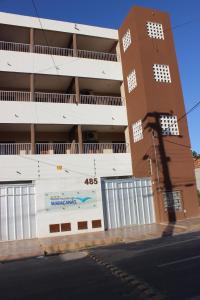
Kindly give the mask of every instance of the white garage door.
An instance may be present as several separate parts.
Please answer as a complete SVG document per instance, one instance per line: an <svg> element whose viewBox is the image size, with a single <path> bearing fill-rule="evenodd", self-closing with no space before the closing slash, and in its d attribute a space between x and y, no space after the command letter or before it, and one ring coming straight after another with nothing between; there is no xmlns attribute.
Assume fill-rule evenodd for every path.
<svg viewBox="0 0 200 300"><path fill-rule="evenodd" d="M150 224L155 222L155 217L153 200L152 185L150 178L143 178L139 179L133 178L129 178L127 179L104 179L102 182L102 186L103 204L104 212L105 228L108 229L115 228L119 228L124 226L144 224Z"/></svg>
<svg viewBox="0 0 200 300"><path fill-rule="evenodd" d="M27 183L29 184L6 184L0 185L0 240L4 241L11 240L15 240L35 238L36 236L36 217L35 194L35 188L33 184Z"/></svg>

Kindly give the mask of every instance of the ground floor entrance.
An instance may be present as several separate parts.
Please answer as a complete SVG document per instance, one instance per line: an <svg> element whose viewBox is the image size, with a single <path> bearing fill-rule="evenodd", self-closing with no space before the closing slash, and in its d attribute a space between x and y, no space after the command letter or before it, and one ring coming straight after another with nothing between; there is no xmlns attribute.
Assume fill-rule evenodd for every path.
<svg viewBox="0 0 200 300"><path fill-rule="evenodd" d="M35 186L31 183L26 183L14 184L8 183L10 184L0 184L0 241L17 240L35 238L36 236L36 214L35 191Z"/></svg>
<svg viewBox="0 0 200 300"><path fill-rule="evenodd" d="M102 179L102 195L105 225L106 229L118 228L131 225L138 224L150 224L155 222L155 216L153 200L152 184L150 178L134 179L136 178L128 178L124 179Z"/></svg>

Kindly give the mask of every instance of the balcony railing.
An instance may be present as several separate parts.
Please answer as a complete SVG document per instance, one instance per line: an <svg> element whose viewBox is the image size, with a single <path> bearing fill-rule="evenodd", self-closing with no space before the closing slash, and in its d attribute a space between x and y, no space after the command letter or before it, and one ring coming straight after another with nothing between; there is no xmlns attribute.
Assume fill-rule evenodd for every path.
<svg viewBox="0 0 200 300"><path fill-rule="evenodd" d="M15 43L11 42L0 41L0 50L14 51L23 52L30 52L30 44L19 43Z"/></svg>
<svg viewBox="0 0 200 300"><path fill-rule="evenodd" d="M1 144L0 145L0 155L15 155L26 154L30 154L31 152L31 143L14 143L16 144L10 143L5 143Z"/></svg>
<svg viewBox="0 0 200 300"><path fill-rule="evenodd" d="M20 91L0 91L0 101L30 101L30 96L31 96L30 92Z"/></svg>
<svg viewBox="0 0 200 300"><path fill-rule="evenodd" d="M35 143L35 154L47 154L51 155L60 154L81 154L79 143ZM128 144L124 143L83 143L82 148L82 154L99 154L120 153L125 153L129 152ZM2 143L0 146L0 155L26 155L31 154L31 143Z"/></svg>
<svg viewBox="0 0 200 300"><path fill-rule="evenodd" d="M78 154L79 152L79 144L77 143L36 143L36 149L35 149L36 154Z"/></svg>
<svg viewBox="0 0 200 300"><path fill-rule="evenodd" d="M75 94L53 93L35 92L34 95L34 101L38 102L59 103L77 103L76 100L76 96ZM106 96L88 95L80 95L80 104L104 105L108 105L119 106L125 105L124 99L121 97ZM0 101L30 101L31 99L31 94L30 92L18 91L1 91L0 89Z"/></svg>
<svg viewBox="0 0 200 300"><path fill-rule="evenodd" d="M34 51L35 53L51 55L66 56L74 56L74 52L73 49L67 48L52 47L48 46L38 45L34 45Z"/></svg>
<svg viewBox="0 0 200 300"><path fill-rule="evenodd" d="M76 56L83 58L93 59L104 60L113 61L117 61L117 55L115 54L102 52L98 52L85 50L78 50L77 53L78 55Z"/></svg>
<svg viewBox="0 0 200 300"><path fill-rule="evenodd" d="M41 102L58 103L76 103L76 95L74 94L69 94L55 93L51 93L35 92L35 96L34 100L37 102Z"/></svg>
<svg viewBox="0 0 200 300"><path fill-rule="evenodd" d="M51 55L64 56L76 56L82 58L94 59L112 61L117 61L117 55L115 54L102 52L83 50L79 50L75 51L74 49L68 48L64 48L48 46L40 45L34 45L33 47L33 51L34 53ZM31 48L32 48L30 44L20 43L8 42L4 41L0 41L0 50L14 51L25 52L31 52Z"/></svg>
<svg viewBox="0 0 200 300"><path fill-rule="evenodd" d="M84 143L83 146L83 153L91 154L100 153L124 153L128 152L128 145L125 143Z"/></svg>
<svg viewBox="0 0 200 300"><path fill-rule="evenodd" d="M124 104L124 99L122 97L104 96L86 95L80 95L80 103L83 104L87 104L104 105L108 105L123 106Z"/></svg>

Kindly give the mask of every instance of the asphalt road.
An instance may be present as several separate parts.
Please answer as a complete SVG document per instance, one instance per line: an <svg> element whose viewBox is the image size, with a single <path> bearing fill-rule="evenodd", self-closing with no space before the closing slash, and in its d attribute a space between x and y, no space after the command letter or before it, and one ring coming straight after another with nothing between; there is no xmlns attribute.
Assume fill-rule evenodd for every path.
<svg viewBox="0 0 200 300"><path fill-rule="evenodd" d="M86 256L81 257L76 253L68 254L38 258L0 264L0 299L5 300L41 300L79 300L83 299L92 300L113 299L117 300L128 299L137 299L138 294L125 286L119 279L114 277L111 273L102 266L95 263L91 258Z"/></svg>
<svg viewBox="0 0 200 300"><path fill-rule="evenodd" d="M61 255L48 257L44 257L0 264L0 296L2 300L28 300L43 299L51 300L102 299L154 299L141 292L141 288L147 284L155 293L163 296L163 299L171 299L182 300L186 299L195 300L200 299L200 232L142 242L117 245L110 247L103 247L90 250L90 252L97 260L93 259L85 253L72 253ZM125 273L128 278L134 277L132 286L129 281L120 276L120 272ZM116 271L109 268L110 264L115 267ZM136 282L139 282L140 292L138 289Z"/></svg>
<svg viewBox="0 0 200 300"><path fill-rule="evenodd" d="M116 266L121 270L125 271L129 274L134 274L139 281L148 283L151 287L157 291L166 299L172 299L181 300L188 299L195 300L200 299L200 232L187 234L172 237L168 237L156 240L123 245L119 245L107 248L100 248L95 250L95 255L102 258L103 260Z"/></svg>

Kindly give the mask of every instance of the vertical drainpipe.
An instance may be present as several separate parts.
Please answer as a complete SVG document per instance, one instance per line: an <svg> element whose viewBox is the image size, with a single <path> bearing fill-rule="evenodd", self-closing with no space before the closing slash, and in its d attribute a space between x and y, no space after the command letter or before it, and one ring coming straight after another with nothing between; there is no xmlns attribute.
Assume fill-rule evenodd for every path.
<svg viewBox="0 0 200 300"><path fill-rule="evenodd" d="M30 101L34 101L34 99L35 93L34 95L35 90L34 73L30 74ZM31 154L35 154L35 124L31 124ZM32 28L30 28L30 53L33 53L34 51L34 29Z"/></svg>
<svg viewBox="0 0 200 300"><path fill-rule="evenodd" d="M83 153L83 147L82 130L82 125L78 125L77 128L77 132L79 148L79 153ZM75 77L75 86L76 100L77 106L80 102L80 93L79 78L77 77ZM73 56L76 57L78 56L77 45L77 36L74 32L73 35Z"/></svg>

